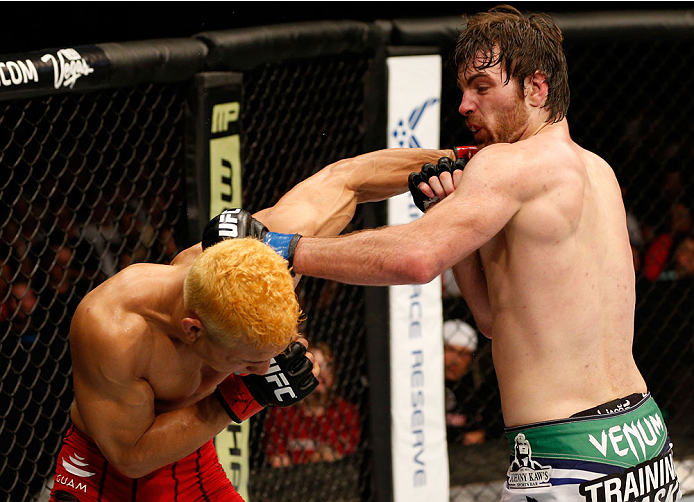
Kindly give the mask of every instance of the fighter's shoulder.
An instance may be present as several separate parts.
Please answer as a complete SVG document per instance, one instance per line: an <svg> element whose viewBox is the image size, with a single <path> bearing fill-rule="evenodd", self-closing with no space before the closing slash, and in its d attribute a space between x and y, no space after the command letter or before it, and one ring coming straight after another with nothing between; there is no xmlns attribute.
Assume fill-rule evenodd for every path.
<svg viewBox="0 0 694 502"><path fill-rule="evenodd" d="M597 154L595 153L577 146L577 153L583 166L584 166L588 172L595 171L605 174L611 177L614 177L614 171L608 162Z"/></svg>
<svg viewBox="0 0 694 502"><path fill-rule="evenodd" d="M151 355L151 339L148 326L142 317L130 312L117 309L102 309L91 307L75 314L70 333L70 340L74 377L89 382L93 388L108 389L115 385L117 389L129 385L134 378L141 378L146 374L148 361Z"/></svg>
<svg viewBox="0 0 694 502"><path fill-rule="evenodd" d="M546 166L561 162L561 159L576 155L569 144L561 143L540 142L532 138L514 143L499 143L487 146L478 152L469 163L467 167L476 168L483 165L487 169L509 171L527 171L535 169L543 170Z"/></svg>
<svg viewBox="0 0 694 502"><path fill-rule="evenodd" d="M155 277L163 274L166 269L171 266L148 263L135 263L124 268L117 273L100 284L86 295L83 302L88 301L97 303L105 300L111 304L117 304L139 292L143 292L143 288L137 288L143 283L152 284Z"/></svg>
<svg viewBox="0 0 694 502"><path fill-rule="evenodd" d="M465 168L465 173L468 179L476 179L489 188L495 188L504 190L511 189L524 191L526 187L534 184L541 165L545 163L543 159L544 155L523 142L515 143L499 143L487 146L474 155Z"/></svg>
<svg viewBox="0 0 694 502"><path fill-rule="evenodd" d="M540 178L566 174L574 170L581 170L584 165L586 155L594 155L569 139L563 138L557 139L539 136L511 144L501 144L492 146L499 147L492 150L496 158L515 166L517 170L526 175L533 175Z"/></svg>
<svg viewBox="0 0 694 502"><path fill-rule="evenodd" d="M155 265L147 264L137 264L126 268L87 294L77 307L72 320L70 334L71 344L76 348L81 347L94 354L110 353L115 357L114 352L124 345L135 343L148 328L147 322L135 306L141 301L139 295L143 294L144 287L139 281L146 280L146 272Z"/></svg>

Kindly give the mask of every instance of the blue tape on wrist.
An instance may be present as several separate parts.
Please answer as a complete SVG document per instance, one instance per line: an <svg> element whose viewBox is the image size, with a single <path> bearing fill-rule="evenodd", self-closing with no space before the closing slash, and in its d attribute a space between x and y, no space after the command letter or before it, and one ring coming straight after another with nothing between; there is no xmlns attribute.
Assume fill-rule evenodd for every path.
<svg viewBox="0 0 694 502"><path fill-rule="evenodd" d="M293 238L294 238L295 234L287 234L272 232L268 232L265 237L263 242L271 247L281 256L286 260L289 260L289 248Z"/></svg>

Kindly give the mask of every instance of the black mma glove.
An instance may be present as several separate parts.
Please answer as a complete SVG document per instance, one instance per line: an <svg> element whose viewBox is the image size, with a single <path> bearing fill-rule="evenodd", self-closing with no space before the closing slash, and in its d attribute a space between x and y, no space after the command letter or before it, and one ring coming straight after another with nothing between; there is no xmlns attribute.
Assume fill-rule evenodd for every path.
<svg viewBox="0 0 694 502"><path fill-rule="evenodd" d="M260 411L265 407L271 405L286 407L297 403L313 391L318 386L318 381L312 372L313 364L306 355L306 348L299 342L295 341L283 352L271 360L271 364L267 373L263 375L250 374L243 376L232 374L218 385L214 393L232 420L239 423Z"/></svg>
<svg viewBox="0 0 694 502"><path fill-rule="evenodd" d="M254 218L246 211L239 209L233 209L224 211L208 222L203 231L202 242L203 250L225 239L251 237L260 240L271 247L280 255L289 262L289 268L292 267L295 248L301 236L300 234L287 234L271 232L259 221Z"/></svg>
<svg viewBox="0 0 694 502"><path fill-rule="evenodd" d="M457 169L463 170L477 150L476 146L453 147L456 158L455 162L448 157L443 157L439 159L436 165L429 163L424 164L420 172L414 172L409 175L408 182L409 189L413 197L416 206L423 212L440 200L438 196L430 197L426 196L419 188L419 184L423 182L428 184L429 177L438 177L441 173L446 172L452 173Z"/></svg>

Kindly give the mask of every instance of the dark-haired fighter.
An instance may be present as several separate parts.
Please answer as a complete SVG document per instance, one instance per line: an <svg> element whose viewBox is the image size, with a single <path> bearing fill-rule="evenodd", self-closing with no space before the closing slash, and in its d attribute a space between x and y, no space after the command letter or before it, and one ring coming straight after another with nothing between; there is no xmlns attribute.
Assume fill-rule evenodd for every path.
<svg viewBox="0 0 694 502"><path fill-rule="evenodd" d="M510 449L534 461L510 466L502 497L504 501L593 501L676 500L681 496L672 458L672 446L660 411L633 359L635 276L621 192L612 169L603 159L577 145L571 138L565 116L570 100L561 31L547 14L523 14L508 5L472 16L457 42L458 83L464 94L459 109L480 148L461 173L448 174L449 160L444 160L440 174L415 188L415 198L429 203L442 198L421 218L409 224L360 232L335 238L300 238L293 257L294 272L355 284L380 285L427 283L450 267L481 331L490 337Z"/></svg>

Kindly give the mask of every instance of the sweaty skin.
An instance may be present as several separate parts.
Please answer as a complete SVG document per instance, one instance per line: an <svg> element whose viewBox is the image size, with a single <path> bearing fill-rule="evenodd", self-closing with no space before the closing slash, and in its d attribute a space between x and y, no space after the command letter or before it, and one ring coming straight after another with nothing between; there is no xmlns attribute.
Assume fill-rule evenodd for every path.
<svg viewBox="0 0 694 502"><path fill-rule="evenodd" d="M188 455L216 435L230 423L230 419L212 392L231 372L265 374L272 358L285 348L279 347L258 350L243 344L232 350L215 345L205 336L191 337L183 326L190 316L182 302L183 282L194 260L202 251L198 244L178 254L170 265L144 264L131 265L90 292L78 307L72 321L70 336L75 394L71 415L74 426L93 438L109 462L126 477L138 478ZM352 218L357 203L385 198L408 189L402 180L424 163L434 161L451 151L402 149L376 152L334 163L292 189L271 209L256 214L271 230L324 236L337 235Z"/></svg>
<svg viewBox="0 0 694 502"><path fill-rule="evenodd" d="M513 79L507 86L498 66L473 74L462 74L459 80L464 93L459 112L465 116L481 150L472 158L458 180L455 190L418 220L405 225L365 231L330 239L301 238L294 257L295 272L355 284L382 285L426 283L453 266L457 282L483 333L492 338L494 366L498 376L504 420L508 427L562 418L619 397L648 390L632 356L635 296L634 269L621 193L612 169L605 161L573 142L565 119L555 123L547 122L548 112L542 108L548 87L539 71L526 79L523 92Z"/></svg>

